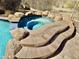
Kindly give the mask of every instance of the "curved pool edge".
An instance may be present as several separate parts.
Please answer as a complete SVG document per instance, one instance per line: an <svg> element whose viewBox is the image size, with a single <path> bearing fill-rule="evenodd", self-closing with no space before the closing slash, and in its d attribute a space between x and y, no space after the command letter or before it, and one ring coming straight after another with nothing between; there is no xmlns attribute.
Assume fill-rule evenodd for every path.
<svg viewBox="0 0 79 59"><path fill-rule="evenodd" d="M10 32L10 22L9 21L4 19L0 19L0 59L4 59L3 58L5 54L6 46L8 43L8 41L12 39L13 38Z"/></svg>

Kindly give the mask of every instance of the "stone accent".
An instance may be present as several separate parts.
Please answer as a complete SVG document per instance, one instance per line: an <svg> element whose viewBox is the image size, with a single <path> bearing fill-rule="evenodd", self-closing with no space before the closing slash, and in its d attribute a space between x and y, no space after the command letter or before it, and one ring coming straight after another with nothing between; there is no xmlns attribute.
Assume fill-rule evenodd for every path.
<svg viewBox="0 0 79 59"><path fill-rule="evenodd" d="M21 17L25 14L21 12L15 12L14 16L15 15L18 19L18 17Z"/></svg>
<svg viewBox="0 0 79 59"><path fill-rule="evenodd" d="M27 34L28 34L28 31L27 31L22 28L19 28L12 30L11 33L12 34L14 39L20 40L21 39Z"/></svg>

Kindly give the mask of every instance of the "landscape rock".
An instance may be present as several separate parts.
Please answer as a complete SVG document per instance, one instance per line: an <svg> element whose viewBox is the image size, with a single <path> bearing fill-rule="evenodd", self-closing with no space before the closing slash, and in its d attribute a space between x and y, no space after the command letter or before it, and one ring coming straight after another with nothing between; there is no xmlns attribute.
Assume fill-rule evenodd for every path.
<svg viewBox="0 0 79 59"><path fill-rule="evenodd" d="M55 17L54 13L49 12L48 17L54 19Z"/></svg>
<svg viewBox="0 0 79 59"><path fill-rule="evenodd" d="M55 21L59 21L63 20L62 16L60 15L55 15L54 21L55 19Z"/></svg>
<svg viewBox="0 0 79 59"><path fill-rule="evenodd" d="M18 17L21 17L25 14L21 12L15 12L14 16L15 15L18 19Z"/></svg>
<svg viewBox="0 0 79 59"><path fill-rule="evenodd" d="M42 14L43 16L47 16L49 13L49 11L43 11Z"/></svg>
<svg viewBox="0 0 79 59"><path fill-rule="evenodd" d="M26 15L32 14L32 11L28 11L30 12L26 12L25 15L28 16Z"/></svg>
<svg viewBox="0 0 79 59"><path fill-rule="evenodd" d="M15 22L19 22L20 18L21 17L17 17L13 14L9 14L8 19L10 20L8 21Z"/></svg>
<svg viewBox="0 0 79 59"><path fill-rule="evenodd" d="M36 12L33 13L37 15L42 15L42 11L38 11Z"/></svg>
<svg viewBox="0 0 79 59"><path fill-rule="evenodd" d="M12 19L12 18L16 17L12 14L9 14L8 18Z"/></svg>
<svg viewBox="0 0 79 59"><path fill-rule="evenodd" d="M12 29L11 33L14 39L19 40L20 40L29 33L27 32L29 31L27 31L22 28L18 28L13 30Z"/></svg>

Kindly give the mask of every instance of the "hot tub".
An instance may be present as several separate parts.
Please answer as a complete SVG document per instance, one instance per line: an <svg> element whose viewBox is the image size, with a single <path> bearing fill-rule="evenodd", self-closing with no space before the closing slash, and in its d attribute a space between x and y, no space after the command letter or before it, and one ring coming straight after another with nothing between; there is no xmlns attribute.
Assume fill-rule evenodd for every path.
<svg viewBox="0 0 79 59"><path fill-rule="evenodd" d="M21 17L20 21L18 23L18 27L21 28L32 30L38 29L42 27L46 24L49 24L55 21L47 17L44 17L36 15L27 15L29 16L25 16Z"/></svg>

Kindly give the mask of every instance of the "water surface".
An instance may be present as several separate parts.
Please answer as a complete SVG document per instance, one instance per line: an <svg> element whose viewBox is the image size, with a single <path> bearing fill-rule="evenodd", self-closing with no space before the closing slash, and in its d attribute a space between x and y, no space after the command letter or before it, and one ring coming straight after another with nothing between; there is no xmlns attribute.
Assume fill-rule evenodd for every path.
<svg viewBox="0 0 79 59"><path fill-rule="evenodd" d="M0 20L0 59L3 59L3 57L5 53L6 46L9 40L13 39L12 38L10 31L10 22L9 21L5 21L1 19Z"/></svg>
<svg viewBox="0 0 79 59"><path fill-rule="evenodd" d="M36 15L28 15L30 16L25 16L21 17L20 22L19 20L18 26L19 28L23 28L31 30L35 30L40 28L44 26L45 24L49 24L53 22L54 22L54 20L47 17L44 17Z"/></svg>

